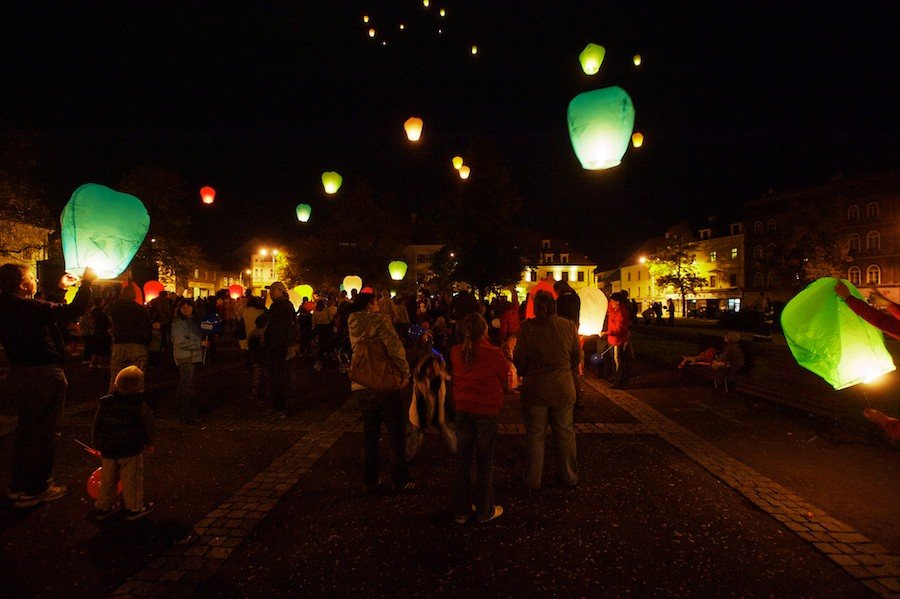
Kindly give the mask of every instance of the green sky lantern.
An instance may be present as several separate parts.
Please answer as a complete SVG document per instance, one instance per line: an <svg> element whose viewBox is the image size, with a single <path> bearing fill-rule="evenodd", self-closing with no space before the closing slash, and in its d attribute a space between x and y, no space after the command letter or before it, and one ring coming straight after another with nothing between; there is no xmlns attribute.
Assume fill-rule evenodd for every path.
<svg viewBox="0 0 900 599"><path fill-rule="evenodd" d="M297 205L296 209L296 213L297 219L301 222L308 222L311 215L311 205L301 203Z"/></svg>
<svg viewBox="0 0 900 599"><path fill-rule="evenodd" d="M397 260L389 263L388 269L392 280L397 281L402 280L405 276L407 271L408 265L403 261Z"/></svg>
<svg viewBox="0 0 900 599"><path fill-rule="evenodd" d="M632 101L628 93L620 87L614 86L580 94L571 101L568 108L567 116L570 139L575 153L583 168L587 170L607 169L619 165L630 142L634 124L635 113Z"/></svg>
<svg viewBox="0 0 900 599"><path fill-rule="evenodd" d="M149 230L150 219L146 209L138 198L97 184L85 184L75 190L60 216L62 244L66 270L71 273L80 276L86 267L92 267L102 279L115 278L127 269Z"/></svg>
<svg viewBox="0 0 900 599"><path fill-rule="evenodd" d="M598 72L605 56L606 51L604 47L593 43L589 43L579 56L579 61L584 72L588 75L593 75Z"/></svg>
<svg viewBox="0 0 900 599"><path fill-rule="evenodd" d="M895 369L892 359L885 347L882 333L855 314L837 295L834 290L836 280L832 278L822 278L812 283L788 302L782 313L781 322L786 341L798 364L818 375L836 389L842 389L863 382L869 382ZM861 298L859 291L846 280L844 282L855 297Z"/></svg>
<svg viewBox="0 0 900 599"><path fill-rule="evenodd" d="M343 179L337 172L329 171L323 173L322 178L324 189L327 194L335 194L341 186Z"/></svg>

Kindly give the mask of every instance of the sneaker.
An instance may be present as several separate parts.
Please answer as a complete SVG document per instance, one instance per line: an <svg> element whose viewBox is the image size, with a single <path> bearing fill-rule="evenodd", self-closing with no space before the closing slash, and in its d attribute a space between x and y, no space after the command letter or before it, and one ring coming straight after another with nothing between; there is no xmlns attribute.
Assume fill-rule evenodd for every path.
<svg viewBox="0 0 900 599"><path fill-rule="evenodd" d="M133 511L129 510L126 511L126 521L134 521L143 518L151 513L155 510L155 503L149 502L143 505L141 509Z"/></svg>
<svg viewBox="0 0 900 599"><path fill-rule="evenodd" d="M101 522L117 514L122 511L123 507L122 503L117 503L107 510L102 510L98 508L94 508L88 512L87 517L90 521Z"/></svg>
<svg viewBox="0 0 900 599"><path fill-rule="evenodd" d="M477 518L480 523L487 523L492 521L500 517L504 512L503 507L495 504L493 508L492 514L486 518L481 517Z"/></svg>
<svg viewBox="0 0 900 599"><path fill-rule="evenodd" d="M40 503L44 503L58 499L66 495L68 491L67 485L61 484L56 484L54 483L49 485L45 491L39 494L35 495L19 494L14 505L18 508L31 507Z"/></svg>

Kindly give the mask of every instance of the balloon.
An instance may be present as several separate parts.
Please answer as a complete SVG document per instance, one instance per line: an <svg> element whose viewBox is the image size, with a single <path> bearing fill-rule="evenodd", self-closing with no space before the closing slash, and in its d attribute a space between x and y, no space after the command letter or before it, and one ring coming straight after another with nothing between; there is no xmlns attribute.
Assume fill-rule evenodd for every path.
<svg viewBox="0 0 900 599"><path fill-rule="evenodd" d="M342 185L342 177L337 172L330 171L323 173L322 178L324 189L327 194L335 194Z"/></svg>
<svg viewBox="0 0 900 599"><path fill-rule="evenodd" d="M635 132L631 137L633 147L639 148L643 145L644 137L640 132Z"/></svg>
<svg viewBox="0 0 900 599"><path fill-rule="evenodd" d="M238 284L232 284L228 289L230 299L238 299L243 296L244 292L244 288Z"/></svg>
<svg viewBox="0 0 900 599"><path fill-rule="evenodd" d="M409 141L416 142L420 140L423 129L423 121L421 118L413 116L406 120L404 124L404 128Z"/></svg>
<svg viewBox="0 0 900 599"><path fill-rule="evenodd" d="M214 188L207 186L201 188L200 193L203 204L211 204L214 202L216 193Z"/></svg>
<svg viewBox="0 0 900 599"><path fill-rule="evenodd" d="M344 289L349 293L350 293L352 289L356 289L358 291L362 289L362 281L361 277L354 275L347 275L343 280Z"/></svg>
<svg viewBox="0 0 900 599"><path fill-rule="evenodd" d="M101 279L115 278L126 270L142 243L149 229L150 218L145 207L138 198L97 184L85 184L76 189L63 210L60 218L62 243L66 271L81 277L85 267L92 267Z"/></svg>
<svg viewBox="0 0 900 599"><path fill-rule="evenodd" d="M788 302L782 311L781 322L785 338L792 353L798 364L818 375L838 390L863 382L868 382L895 369L891 356L885 348L882 332L856 315L834 292L836 280L832 278L822 278L813 282ZM844 282L855 297L862 299L861 293L845 279Z"/></svg>
<svg viewBox="0 0 900 599"><path fill-rule="evenodd" d="M605 294L595 287L590 286L577 289L576 292L580 299L581 303L578 334L587 336L594 335L598 335L602 332L608 306L608 300Z"/></svg>
<svg viewBox="0 0 900 599"><path fill-rule="evenodd" d="M86 490L88 495L95 500L99 498L102 479L102 467L98 467L88 478L86 482ZM123 484L120 478L117 484L117 495L120 495L123 491Z"/></svg>
<svg viewBox="0 0 900 599"><path fill-rule="evenodd" d="M468 179L470 175L470 167L463 165L458 170L460 178L464 180Z"/></svg>
<svg viewBox="0 0 900 599"><path fill-rule="evenodd" d="M200 324L200 328L203 334L207 336L220 333L222 329L222 319L214 312L210 312L203 316Z"/></svg>
<svg viewBox="0 0 900 599"><path fill-rule="evenodd" d="M589 43L579 56L579 61L584 72L588 75L593 75L598 72L605 56L606 51L604 47L593 43Z"/></svg>
<svg viewBox="0 0 900 599"><path fill-rule="evenodd" d="M545 279L538 282L531 290L528 295L526 302L526 319L534 318L533 297L537 292L542 290L547 291L556 299L558 295L553 287L553 282Z"/></svg>
<svg viewBox="0 0 900 599"><path fill-rule="evenodd" d="M454 169L458 170L462 167L464 162L462 157L460 156L455 156L452 160L452 164L454 168Z"/></svg>
<svg viewBox="0 0 900 599"><path fill-rule="evenodd" d="M308 222L311 215L311 205L301 203L297 205L296 209L296 213L297 219L301 222Z"/></svg>
<svg viewBox="0 0 900 599"><path fill-rule="evenodd" d="M165 289L163 285L158 281L152 280L146 282L143 287L144 297L145 301L148 303L159 296L161 291Z"/></svg>
<svg viewBox="0 0 900 599"><path fill-rule="evenodd" d="M583 168L587 170L607 169L619 165L628 145L633 129L635 113L631 98L625 90L618 86L614 86L580 94L570 102L567 115L570 138L575 153Z"/></svg>
<svg viewBox="0 0 900 599"><path fill-rule="evenodd" d="M402 280L405 276L407 271L408 266L405 262L398 260L389 263L388 269L392 280L398 281Z"/></svg>

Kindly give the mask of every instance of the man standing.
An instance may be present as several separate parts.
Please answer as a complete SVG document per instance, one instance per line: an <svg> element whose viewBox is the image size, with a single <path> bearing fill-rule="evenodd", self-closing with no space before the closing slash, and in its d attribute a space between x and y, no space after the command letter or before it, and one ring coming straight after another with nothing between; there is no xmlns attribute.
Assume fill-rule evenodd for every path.
<svg viewBox="0 0 900 599"><path fill-rule="evenodd" d="M110 362L110 373L109 394L115 389L115 378L120 371L129 366L135 366L143 372L147 370L148 349L152 336L152 329L148 311L145 307L136 303L135 286L129 282L109 308L109 314L112 325L113 337L113 343Z"/></svg>
<svg viewBox="0 0 900 599"><path fill-rule="evenodd" d="M668 319L668 323L670 327L674 327L675 323L675 305L673 299L669 298L667 301Z"/></svg>
<svg viewBox="0 0 900 599"><path fill-rule="evenodd" d="M83 315L91 301L91 282L97 277L91 268L85 269L81 286L71 304L66 304L64 298L66 288L78 283L74 276L66 274L60 279L58 288L48 294L48 301L34 299L37 281L30 267L16 264L4 264L0 269L0 339L11 365L8 379L10 392L15 398L19 420L15 432L12 456L12 476L7 495L16 507L28 507L60 498L68 492L65 484L51 483L50 478L54 460L57 422L64 404L67 382L63 368L66 357L65 347L58 325Z"/></svg>
<svg viewBox="0 0 900 599"><path fill-rule="evenodd" d="M557 300L557 315L574 323L577 333L580 323L580 298L567 281L560 280L554 283L554 289L558 295ZM575 406L580 408L583 404L583 390L581 382L581 376L583 360L583 355L582 355L577 369L573 369L573 379L575 387ZM581 339L579 335L579 349L581 346Z"/></svg>
<svg viewBox="0 0 900 599"><path fill-rule="evenodd" d="M288 297L285 285L280 282L275 282L267 287L272 300L268 315L268 321L264 334L264 344L272 394L273 408L275 412L275 419L283 420L287 417L286 404L286 391L288 375L288 369L287 358L288 350L293 342L295 331L299 334L294 309Z"/></svg>

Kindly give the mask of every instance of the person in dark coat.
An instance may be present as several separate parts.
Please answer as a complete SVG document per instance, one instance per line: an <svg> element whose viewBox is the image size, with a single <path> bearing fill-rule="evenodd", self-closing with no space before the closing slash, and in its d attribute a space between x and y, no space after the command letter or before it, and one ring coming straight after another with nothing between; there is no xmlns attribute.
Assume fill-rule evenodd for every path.
<svg viewBox="0 0 900 599"><path fill-rule="evenodd" d="M287 417L286 400L288 373L287 355L288 351L294 340L294 333L299 334L294 309L288 297L286 288L282 282L274 282L268 288L273 301L268 312L268 320L264 335L264 344L271 387L273 406L275 413L274 419L283 420Z"/></svg>
<svg viewBox="0 0 900 599"><path fill-rule="evenodd" d="M556 300L557 311L557 315L573 322L577 331L580 325L580 316L581 302L580 298L567 281L560 280L554 283L554 289L558 296ZM580 407L583 403L583 390L581 378L581 364L583 364L583 354L579 362L579 368L573 371L573 379L576 395L575 406Z"/></svg>

